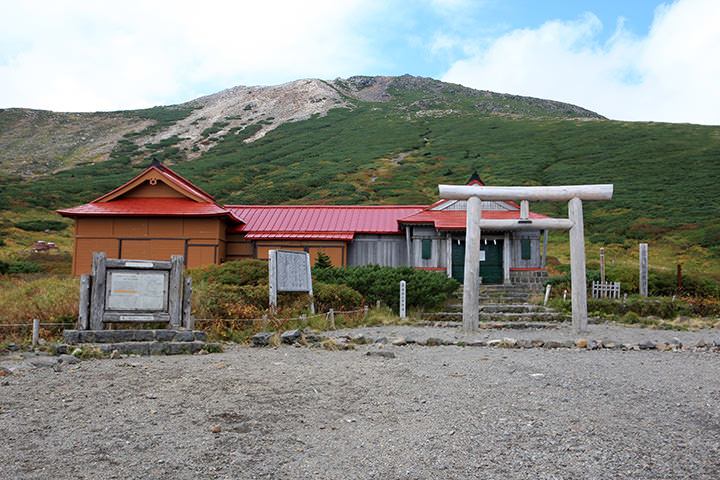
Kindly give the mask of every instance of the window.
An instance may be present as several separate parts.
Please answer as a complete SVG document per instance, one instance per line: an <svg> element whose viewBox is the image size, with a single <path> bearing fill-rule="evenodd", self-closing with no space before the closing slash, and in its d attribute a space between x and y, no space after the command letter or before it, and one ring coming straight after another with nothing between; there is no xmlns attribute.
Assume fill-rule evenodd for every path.
<svg viewBox="0 0 720 480"><path fill-rule="evenodd" d="M521 257L523 260L527 260L531 259L531 240L526 238L521 240Z"/></svg>
<svg viewBox="0 0 720 480"><path fill-rule="evenodd" d="M432 240L430 239L423 239L422 242L422 259L429 259L431 258L431 254Z"/></svg>

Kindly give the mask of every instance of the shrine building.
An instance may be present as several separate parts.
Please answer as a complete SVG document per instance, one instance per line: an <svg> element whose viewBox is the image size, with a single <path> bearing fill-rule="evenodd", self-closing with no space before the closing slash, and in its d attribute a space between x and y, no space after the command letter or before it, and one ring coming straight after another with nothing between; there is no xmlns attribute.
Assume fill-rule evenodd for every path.
<svg viewBox="0 0 720 480"><path fill-rule="evenodd" d="M186 269L246 258L267 259L269 249L307 250L313 262L320 251L328 255L335 266L354 266L372 264L395 267L404 265L441 272L463 283L465 250L466 201L441 199L431 205L384 205L380 206L312 205L220 205L208 194L161 163L154 161L150 167L125 184L87 204L58 211L61 215L75 219L72 273L76 275L90 272L92 252L103 251L111 258L128 259L169 260L171 255L184 255ZM483 283L534 283L544 277L547 231L528 229L482 231L480 274ZM519 205L508 201L482 201L482 218L525 222L548 217L523 210ZM474 173L467 184L485 185Z"/></svg>

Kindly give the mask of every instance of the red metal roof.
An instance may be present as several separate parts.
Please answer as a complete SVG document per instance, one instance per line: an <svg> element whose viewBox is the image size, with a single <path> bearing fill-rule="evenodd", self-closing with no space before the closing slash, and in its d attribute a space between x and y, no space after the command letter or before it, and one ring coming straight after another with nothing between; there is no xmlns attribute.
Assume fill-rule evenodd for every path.
<svg viewBox="0 0 720 480"><path fill-rule="evenodd" d="M366 206L286 205L258 206L252 205L230 205L226 208L244 221L245 225L233 227L227 231L231 233L245 232L247 238L287 238L352 240L354 234L359 233L382 234L393 234L400 233L398 219L420 212L426 206Z"/></svg>
<svg viewBox="0 0 720 480"><path fill-rule="evenodd" d="M399 219L399 223L418 224L433 224L437 229L454 230L464 230L466 227L466 211L429 210L425 210L418 213ZM520 211L487 210L482 212L482 219L504 219L519 220L520 216ZM543 215L530 212L529 219L535 219L550 218Z"/></svg>
<svg viewBox="0 0 720 480"><path fill-rule="evenodd" d="M354 237L354 232L270 232L252 232L245 235L246 239L262 240L283 239L310 240L333 240L352 241Z"/></svg>
<svg viewBox="0 0 720 480"><path fill-rule="evenodd" d="M91 203L63 210L57 210L62 215L71 217L82 216L132 216L136 215L151 216L228 216L239 223L243 221L226 209L214 203L201 203L185 198L122 198L113 201L100 203Z"/></svg>

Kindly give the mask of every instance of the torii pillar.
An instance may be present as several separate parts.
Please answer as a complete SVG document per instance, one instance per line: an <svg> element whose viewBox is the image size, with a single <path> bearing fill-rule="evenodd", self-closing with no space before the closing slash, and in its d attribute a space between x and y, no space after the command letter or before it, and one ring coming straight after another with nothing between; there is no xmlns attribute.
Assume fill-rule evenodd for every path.
<svg viewBox="0 0 720 480"><path fill-rule="evenodd" d="M440 197L446 199L458 199L467 201L467 210L463 304L463 327L466 332L477 331L479 315L479 258L481 231L484 227L493 230L562 229L570 231L570 237L572 308L572 327L578 332L587 331L587 295L583 216L582 201L606 201L612 198L613 184L598 185L555 186L539 187L492 187L476 185L439 185ZM568 201L568 219L554 219L484 220L481 217L482 200L495 201Z"/></svg>

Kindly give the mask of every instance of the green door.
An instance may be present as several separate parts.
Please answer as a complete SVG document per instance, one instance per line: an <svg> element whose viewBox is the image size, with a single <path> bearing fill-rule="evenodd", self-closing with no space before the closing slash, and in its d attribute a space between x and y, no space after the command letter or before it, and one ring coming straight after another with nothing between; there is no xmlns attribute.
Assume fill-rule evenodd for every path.
<svg viewBox="0 0 720 480"><path fill-rule="evenodd" d="M465 243L453 240L452 247L452 278L456 279L458 282L463 283L464 281L464 273L465 251Z"/></svg>
<svg viewBox="0 0 720 480"><path fill-rule="evenodd" d="M485 260L480 262L480 276L482 279L483 284L496 284L503 283L504 278L503 265L503 240L496 240L495 242L489 241L486 245L483 240L481 244L481 250L485 250Z"/></svg>

